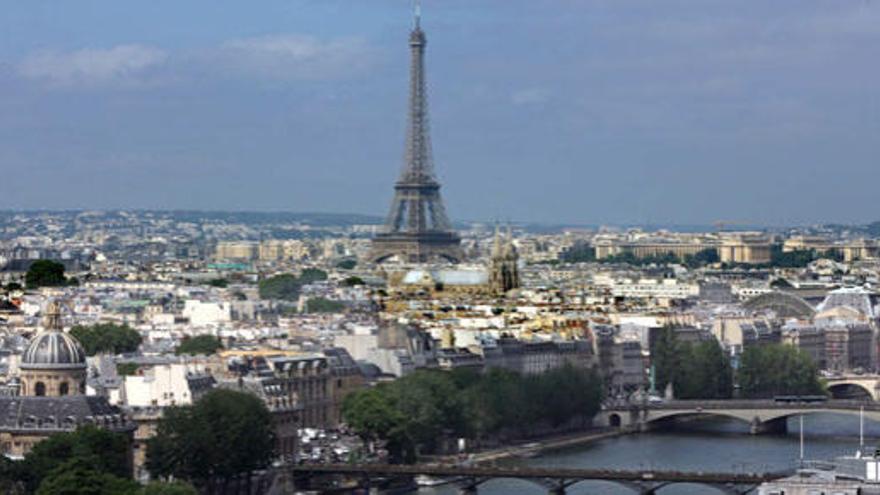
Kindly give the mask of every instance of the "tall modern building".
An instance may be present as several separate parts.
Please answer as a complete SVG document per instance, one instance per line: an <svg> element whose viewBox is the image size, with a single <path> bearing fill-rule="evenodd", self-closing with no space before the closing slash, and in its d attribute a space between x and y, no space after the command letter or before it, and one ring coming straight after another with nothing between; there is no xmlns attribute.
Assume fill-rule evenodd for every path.
<svg viewBox="0 0 880 495"><path fill-rule="evenodd" d="M426 36L420 25L420 17L417 10L414 27L409 38L411 61L409 108L404 165L400 176L394 187L395 193L384 231L373 239L370 260L380 262L395 256L406 262L420 263L436 258L443 258L454 263L464 258L459 236L454 232L445 210L440 194L440 185L434 174L430 136L424 60L425 56Z"/></svg>

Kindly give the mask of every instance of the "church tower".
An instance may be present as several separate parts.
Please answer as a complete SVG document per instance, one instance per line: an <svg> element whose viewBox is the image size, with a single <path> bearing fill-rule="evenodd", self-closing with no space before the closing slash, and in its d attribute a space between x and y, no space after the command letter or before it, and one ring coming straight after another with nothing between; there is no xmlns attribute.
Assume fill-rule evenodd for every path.
<svg viewBox="0 0 880 495"><path fill-rule="evenodd" d="M512 234L509 226L503 239L497 226L496 228L490 263L489 284L492 291L497 294L503 294L515 288L520 287L520 281L518 261L518 253L512 238Z"/></svg>

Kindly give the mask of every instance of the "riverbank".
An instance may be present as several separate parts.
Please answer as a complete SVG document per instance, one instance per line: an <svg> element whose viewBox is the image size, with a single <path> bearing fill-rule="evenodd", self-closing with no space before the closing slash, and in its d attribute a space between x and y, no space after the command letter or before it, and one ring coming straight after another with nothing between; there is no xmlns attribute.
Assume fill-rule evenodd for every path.
<svg viewBox="0 0 880 495"><path fill-rule="evenodd" d="M602 429L573 434L551 437L514 446L500 448L473 454L471 462L480 463L492 462L513 457L524 458L533 457L550 451L585 445L594 442L626 434L631 432L619 429Z"/></svg>
<svg viewBox="0 0 880 495"><path fill-rule="evenodd" d="M484 463L489 463L511 458L529 458L538 456L546 452L585 445L590 443L631 433L631 431L624 429L617 429L603 428L540 438L524 440L515 444L502 447L475 452L469 455L467 462L479 464ZM462 461L456 456L444 456L428 460L428 462L447 463L454 463Z"/></svg>

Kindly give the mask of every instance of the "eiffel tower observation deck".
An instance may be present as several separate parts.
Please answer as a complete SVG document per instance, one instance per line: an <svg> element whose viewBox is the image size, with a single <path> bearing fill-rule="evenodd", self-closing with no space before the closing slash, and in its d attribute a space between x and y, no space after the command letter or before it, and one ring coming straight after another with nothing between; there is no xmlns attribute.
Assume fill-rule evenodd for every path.
<svg viewBox="0 0 880 495"><path fill-rule="evenodd" d="M409 38L411 55L410 92L404 166L394 188L395 193L384 231L376 235L372 242L370 260L379 263L395 256L402 261L412 263L424 263L436 258L458 263L463 257L459 236L455 233L447 216L440 193L440 185L434 173L430 135L424 61L425 57L426 37L420 25L420 13L417 5L414 26Z"/></svg>

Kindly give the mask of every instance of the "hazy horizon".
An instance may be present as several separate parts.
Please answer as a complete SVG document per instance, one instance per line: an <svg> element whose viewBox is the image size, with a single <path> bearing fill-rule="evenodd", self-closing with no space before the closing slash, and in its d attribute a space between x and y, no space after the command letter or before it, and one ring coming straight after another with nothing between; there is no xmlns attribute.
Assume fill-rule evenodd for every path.
<svg viewBox="0 0 880 495"><path fill-rule="evenodd" d="M869 0L759 2L615 0L575 2L540 0L425 0L423 5L435 161L449 215L456 220L493 219L549 224L614 225L652 224L705 225L721 219L759 225L861 224L876 220L880 157L876 49L880 40L880 6ZM316 212L385 216L402 159L408 63L406 38L412 22L410 1L274 0L253 4L218 1L133 3L98 0L59 4L8 3L0 23L5 42L0 47L0 209L127 209Z"/></svg>

